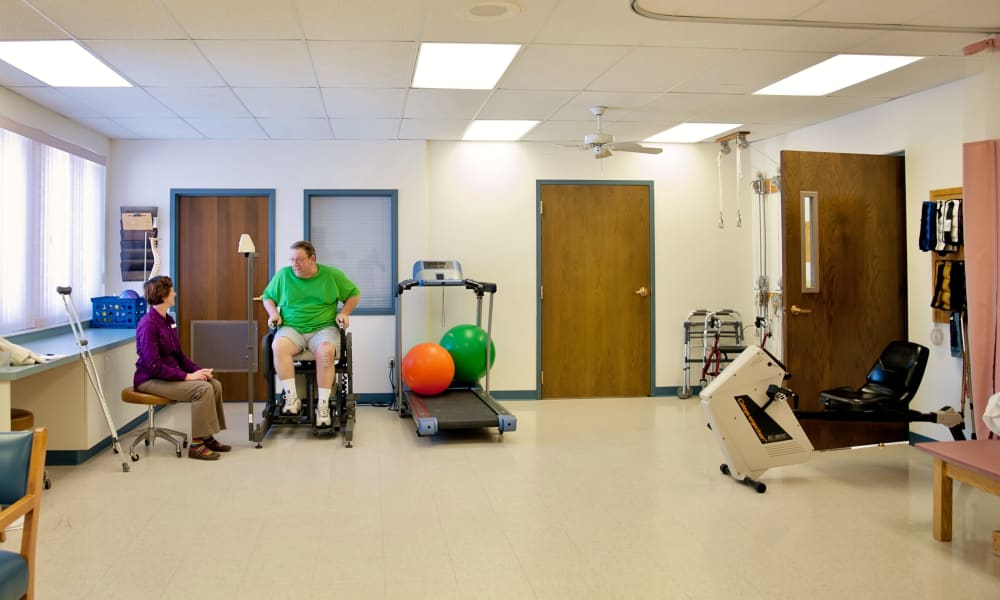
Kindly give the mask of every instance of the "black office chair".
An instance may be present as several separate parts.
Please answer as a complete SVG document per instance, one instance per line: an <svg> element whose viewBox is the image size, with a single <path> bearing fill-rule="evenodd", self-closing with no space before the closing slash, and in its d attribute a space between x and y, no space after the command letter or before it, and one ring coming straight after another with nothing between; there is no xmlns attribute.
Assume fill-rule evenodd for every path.
<svg viewBox="0 0 1000 600"><path fill-rule="evenodd" d="M893 341L888 344L868 373L865 384L858 388L841 387L820 392L820 400L827 411L906 411L922 380L929 357L929 349L921 345L906 341Z"/></svg>

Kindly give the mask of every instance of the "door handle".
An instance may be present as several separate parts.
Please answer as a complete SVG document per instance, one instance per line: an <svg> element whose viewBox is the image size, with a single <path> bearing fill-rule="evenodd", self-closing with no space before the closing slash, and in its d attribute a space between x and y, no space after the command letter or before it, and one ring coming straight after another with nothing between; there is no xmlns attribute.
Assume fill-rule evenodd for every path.
<svg viewBox="0 0 1000 600"><path fill-rule="evenodd" d="M790 310L791 314L797 316L802 315L809 314L813 311L811 309L801 308L795 305L792 305L789 310Z"/></svg>
<svg viewBox="0 0 1000 600"><path fill-rule="evenodd" d="M634 293L639 296L643 297L647 297L651 294L650 293L649 289L644 286L643 286L634 292Z"/></svg>

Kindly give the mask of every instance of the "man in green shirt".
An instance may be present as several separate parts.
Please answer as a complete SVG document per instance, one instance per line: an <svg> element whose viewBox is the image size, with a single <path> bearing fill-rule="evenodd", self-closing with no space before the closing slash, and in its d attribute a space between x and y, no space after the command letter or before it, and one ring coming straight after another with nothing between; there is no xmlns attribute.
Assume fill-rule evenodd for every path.
<svg viewBox="0 0 1000 600"><path fill-rule="evenodd" d="M291 245L290 266L281 268L270 281L263 293L263 304L269 315L268 325L279 328L272 344L275 370L281 382L285 398L282 412L286 414L299 414L301 403L296 391L293 356L308 348L315 356L317 373L318 405L316 409L316 426L329 427L332 423L329 403L335 375L335 364L339 353L340 336L337 326L344 329L349 328L349 316L355 309L360 299L359 289L341 270L317 263L314 245L307 241L298 241Z"/></svg>

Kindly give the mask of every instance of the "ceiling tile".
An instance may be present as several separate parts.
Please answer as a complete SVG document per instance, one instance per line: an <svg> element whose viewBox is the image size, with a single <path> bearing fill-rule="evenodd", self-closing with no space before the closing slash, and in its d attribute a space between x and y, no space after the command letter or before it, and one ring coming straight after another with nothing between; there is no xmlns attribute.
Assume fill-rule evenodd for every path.
<svg viewBox="0 0 1000 600"><path fill-rule="evenodd" d="M60 40L70 38L65 33L26 4L18 0L2 0L0 4L0 39L9 41L22 40Z"/></svg>
<svg viewBox="0 0 1000 600"><path fill-rule="evenodd" d="M316 85L315 75L304 42L296 41L270 40L266 41L200 41L198 45L228 84L235 87L306 87Z"/></svg>
<svg viewBox="0 0 1000 600"><path fill-rule="evenodd" d="M786 121L812 124L827 120L877 104L880 100L869 98L825 97L757 96L718 96L713 104L691 116L693 120L707 122L737 122L741 123L762 122L779 122Z"/></svg>
<svg viewBox="0 0 1000 600"><path fill-rule="evenodd" d="M117 40L113 41L89 40L85 44L100 58L133 83L142 86L165 86L198 87L224 85L223 80L193 42L186 40Z"/></svg>
<svg viewBox="0 0 1000 600"><path fill-rule="evenodd" d="M571 144L578 144L583 142L583 137L595 129L596 120L579 120L577 121L549 121L539 124L525 135L522 139L528 141L561 142Z"/></svg>
<svg viewBox="0 0 1000 600"><path fill-rule="evenodd" d="M845 49L846 53L869 54L881 54L915 56L951 56L962 57L964 47L986 37L980 34L933 34L895 31L893 32L878 32L865 40L852 45Z"/></svg>
<svg viewBox="0 0 1000 600"><path fill-rule="evenodd" d="M190 125L204 136L211 139L266 139L268 136L255 119L249 118L190 118L186 120Z"/></svg>
<svg viewBox="0 0 1000 600"><path fill-rule="evenodd" d="M522 49L500 81L499 87L506 89L533 89L578 90L583 89L628 53L630 48L622 46L586 46L578 45L564 46L531 44Z"/></svg>
<svg viewBox="0 0 1000 600"><path fill-rule="evenodd" d="M401 119L331 119L335 139L346 140L392 140L396 139Z"/></svg>
<svg viewBox="0 0 1000 600"><path fill-rule="evenodd" d="M263 118L258 121L271 139L333 139L329 119L310 118Z"/></svg>
<svg viewBox="0 0 1000 600"><path fill-rule="evenodd" d="M179 116L186 118L190 117L203 118L227 118L249 117L250 115L233 92L228 88L219 87L213 88L148 88L148 92L175 113Z"/></svg>
<svg viewBox="0 0 1000 600"><path fill-rule="evenodd" d="M99 117L103 114L87 102L75 97L70 97L58 89L47 87L13 87L12 90L53 111L74 119Z"/></svg>
<svg viewBox="0 0 1000 600"><path fill-rule="evenodd" d="M254 117L290 117L313 118L326 118L327 116L319 90L315 88L237 88L233 90Z"/></svg>
<svg viewBox="0 0 1000 600"><path fill-rule="evenodd" d="M718 95L712 94L699 94L677 93L671 92L660 96L638 109L623 111L622 117L627 120L656 120L667 126L692 120L694 114L705 111L717 102Z"/></svg>
<svg viewBox="0 0 1000 600"><path fill-rule="evenodd" d="M407 119L473 119L485 102L489 95L489 91L475 90L449 90L427 89L414 89L409 91L405 104L404 115Z"/></svg>
<svg viewBox="0 0 1000 600"><path fill-rule="evenodd" d="M30 2L72 36L79 39L185 39L186 35L158 0L97 0L77 1L55 0L30 0Z"/></svg>
<svg viewBox="0 0 1000 600"><path fill-rule="evenodd" d="M659 40L664 37L660 22L644 18L632 12L627 2L618 2L586 0L561 0L537 35L534 41L540 43L582 44L605 45L626 45L645 44L652 40Z"/></svg>
<svg viewBox="0 0 1000 600"><path fill-rule="evenodd" d="M353 118L372 119L393 118L397 119L402 116L407 90L403 89L336 88L322 88L322 94L328 115L332 118Z"/></svg>
<svg viewBox="0 0 1000 600"><path fill-rule="evenodd" d="M582 118L593 117L591 108L597 106L609 107L602 119L606 121L614 121L622 119L629 110L642 108L662 95L655 93L626 93L586 91L578 94L549 118L556 120L578 120Z"/></svg>
<svg viewBox="0 0 1000 600"><path fill-rule="evenodd" d="M721 61L714 64L711 70L701 70L689 75L677 85L670 88L671 92L702 94L716 93L723 94L752 93L783 78L828 59L831 55L824 53L801 53L749 50L731 52Z"/></svg>
<svg viewBox="0 0 1000 600"><path fill-rule="evenodd" d="M425 13L425 2L418 0L380 0L376 3L362 2L355 0L297 0L296 4L306 38L310 40L359 40L414 41L419 40Z"/></svg>
<svg viewBox="0 0 1000 600"><path fill-rule="evenodd" d="M415 62L418 44L414 42L322 42L309 42L309 48L320 85L326 87L367 87L400 88L407 87L410 83Z"/></svg>
<svg viewBox="0 0 1000 600"><path fill-rule="evenodd" d="M144 90L139 88L61 88L62 93L72 99L91 106L98 110L102 116L114 118L122 117L139 118L157 118L174 117L174 113Z"/></svg>
<svg viewBox="0 0 1000 600"><path fill-rule="evenodd" d="M88 117L76 119L83 125L109 138L118 139L136 139L142 136L130 130L113 120L106 118L92 118Z"/></svg>
<svg viewBox="0 0 1000 600"><path fill-rule="evenodd" d="M899 97L961 79L966 76L966 60L961 57L929 57L880 76L832 93L830 96L879 98L886 99Z"/></svg>
<svg viewBox="0 0 1000 600"><path fill-rule="evenodd" d="M477 118L486 119L543 120L572 99L577 94L568 91L512 90L496 90L479 113Z"/></svg>
<svg viewBox="0 0 1000 600"><path fill-rule="evenodd" d="M177 118L116 118L115 120L122 126L146 139L202 139L203 135L187 124L184 120Z"/></svg>
<svg viewBox="0 0 1000 600"><path fill-rule="evenodd" d="M400 126L399 139L432 140L460 140L472 121L460 119L402 119Z"/></svg>
<svg viewBox="0 0 1000 600"><path fill-rule="evenodd" d="M739 55L737 50L677 48L647 48L635 49L587 86L587 90L606 90L640 92L662 92L670 90L679 84L701 73L718 69Z"/></svg>
<svg viewBox="0 0 1000 600"><path fill-rule="evenodd" d="M423 41L494 43L525 43L534 39L539 31L545 24L558 0L536 0L516 2L483 2L447 0L428 0L427 14L423 29ZM493 17L478 16L470 10L475 7L483 8L483 4L495 9L508 9L506 13Z"/></svg>
<svg viewBox="0 0 1000 600"><path fill-rule="evenodd" d="M302 34L293 0L160 0L191 37L198 40L217 39L238 39L242 40L257 39L300 39Z"/></svg>

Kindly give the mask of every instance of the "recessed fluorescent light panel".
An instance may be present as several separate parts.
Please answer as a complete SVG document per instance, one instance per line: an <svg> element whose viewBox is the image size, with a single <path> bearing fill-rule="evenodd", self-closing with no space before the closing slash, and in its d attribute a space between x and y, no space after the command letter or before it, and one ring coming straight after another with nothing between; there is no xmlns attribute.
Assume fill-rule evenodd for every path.
<svg viewBox="0 0 1000 600"><path fill-rule="evenodd" d="M33 77L53 87L132 87L130 83L117 74L74 41L18 41L16 42L0 42L0 59Z"/></svg>
<svg viewBox="0 0 1000 600"><path fill-rule="evenodd" d="M700 142L741 126L743 124L723 123L682 123L652 136L643 141L650 142L689 143Z"/></svg>
<svg viewBox="0 0 1000 600"><path fill-rule="evenodd" d="M534 120L476 120L467 129L462 139L466 141L511 141L518 140L539 122Z"/></svg>
<svg viewBox="0 0 1000 600"><path fill-rule="evenodd" d="M467 89L493 89L521 47L517 44L421 43L412 85L415 88Z"/></svg>
<svg viewBox="0 0 1000 600"><path fill-rule="evenodd" d="M754 92L758 95L822 96L894 70L919 60L924 57L909 56L865 55L843 54L831 58Z"/></svg>

